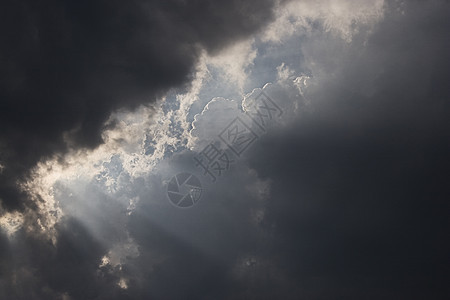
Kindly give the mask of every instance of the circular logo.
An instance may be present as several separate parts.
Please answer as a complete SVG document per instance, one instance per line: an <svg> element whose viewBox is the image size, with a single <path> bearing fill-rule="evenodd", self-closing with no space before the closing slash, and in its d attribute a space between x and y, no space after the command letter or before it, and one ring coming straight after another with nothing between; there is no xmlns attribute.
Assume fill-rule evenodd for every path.
<svg viewBox="0 0 450 300"><path fill-rule="evenodd" d="M197 177L190 173L180 173L172 177L167 187L167 194L170 201L176 206L182 208L187 208L192 206L198 202L201 196L202 192L202 188L200 180Z"/></svg>

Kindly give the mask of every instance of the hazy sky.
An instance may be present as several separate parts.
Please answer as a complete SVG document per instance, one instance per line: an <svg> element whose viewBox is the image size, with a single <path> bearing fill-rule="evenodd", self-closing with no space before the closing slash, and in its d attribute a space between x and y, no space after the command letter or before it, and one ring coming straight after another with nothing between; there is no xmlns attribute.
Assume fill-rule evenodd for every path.
<svg viewBox="0 0 450 300"><path fill-rule="evenodd" d="M450 1L319 0L261 1L166 0L162 1L5 1L0 4L0 285L0 299L448 299L450 295L449 227L450 197Z"/></svg>

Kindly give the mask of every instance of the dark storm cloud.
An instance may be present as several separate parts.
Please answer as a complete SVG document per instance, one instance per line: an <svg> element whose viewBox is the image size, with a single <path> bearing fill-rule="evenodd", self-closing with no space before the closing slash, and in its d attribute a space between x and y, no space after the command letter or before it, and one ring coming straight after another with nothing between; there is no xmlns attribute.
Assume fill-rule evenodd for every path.
<svg viewBox="0 0 450 300"><path fill-rule="evenodd" d="M315 90L308 90L314 113L299 120L295 127L281 136L266 136L261 141L261 146L253 148L251 165L262 175L273 179L271 203L268 207L268 222L277 225L271 257L287 274L287 282L298 282L300 294L319 299L403 299L448 299L450 270L448 233L450 229L448 218L450 193L450 156L449 133L450 92L448 81L450 77L449 2L439 1L420 2L413 0L398 10L394 2L388 4L384 21L379 24L365 46L357 35L351 46L334 39L315 43L314 39L303 49L328 75Z"/></svg>
<svg viewBox="0 0 450 300"><path fill-rule="evenodd" d="M318 87L310 86L306 91L314 112L304 114L283 134L266 133L245 155L250 161L238 165L214 185L207 185L201 202L190 210L174 210L167 201L162 179L153 174L148 188L137 182L132 186L141 201L128 220L127 229L139 245L139 257L129 258L120 270L98 266L110 245L102 245L83 224L71 218L63 219L56 229L60 237L56 247L23 235L24 228L8 244L8 237L0 236L0 287L0 297L7 299L60 299L64 293L74 299L417 299L447 299L449 275L448 243L449 179L449 91L447 83L450 67L448 51L449 3L442 1L415 2L405 4L405 16L393 3L388 3L386 15L365 45L362 36L355 36L352 45L315 30L302 47L304 57L311 57L330 76L321 78ZM257 171L257 176L271 180L271 198L261 203L250 194L247 188L250 182L248 165ZM259 205L266 205L262 228L249 223L249 212ZM185 157L173 163L194 169L191 157ZM121 276L129 280L127 290L119 289L117 283ZM102 214L106 224L117 221ZM249 255L256 259L243 264ZM109 207L107 215L119 208ZM114 233L105 237L113 240Z"/></svg>
<svg viewBox="0 0 450 300"><path fill-rule="evenodd" d="M62 134L69 133L70 147L93 147L102 142L100 132L111 111L123 107L131 109L139 105L151 102L169 88L187 84L202 48L212 53L219 51L228 44L255 32L272 19L273 1L173 1L2 1L0 12L1 45L0 50L0 154L0 163L5 167L1 176L0 197L7 208L20 207L15 181L20 178L39 160L67 149Z"/></svg>

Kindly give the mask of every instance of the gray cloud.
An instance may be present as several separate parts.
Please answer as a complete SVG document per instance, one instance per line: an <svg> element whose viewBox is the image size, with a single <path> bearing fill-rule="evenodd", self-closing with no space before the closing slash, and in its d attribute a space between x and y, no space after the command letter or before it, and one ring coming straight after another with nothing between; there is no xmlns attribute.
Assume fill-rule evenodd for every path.
<svg viewBox="0 0 450 300"><path fill-rule="evenodd" d="M325 30L319 20L294 52L301 52L297 61L288 61L288 66L313 76L303 91L310 105L295 117L291 100L295 86L270 85L271 97L283 103L286 110L282 124L261 137L229 171L213 185L195 166L192 159L194 153L186 149L161 162L157 171L145 178L125 178L122 186L130 188L113 196L139 198L134 211L126 218L126 203L107 204L112 201L95 187L79 188L84 192L74 193L76 199L65 197L73 191L60 189L59 199L64 209L75 210L74 217L64 217L56 227L60 238L56 248L37 238L25 237L23 228L17 234L15 244L2 235L0 271L6 273L1 282L5 297L11 295L18 299L60 299L65 295L71 299L300 299L304 298L321 299L404 299L445 299L448 293L448 200L448 108L449 91L447 85L449 65L447 29L449 4L443 1L406 3L387 2L383 19L367 34L364 28L352 36L351 43ZM188 171L199 175L205 188L202 200L190 210L174 209L166 199L165 180L179 171ZM107 264L101 267L102 258L116 242L124 239L122 230L127 231L138 246L140 255L125 257L122 265ZM212 137L210 128L198 128L198 136ZM201 116L207 125L217 111ZM117 284L122 278L128 289L122 289Z"/></svg>
<svg viewBox="0 0 450 300"><path fill-rule="evenodd" d="M418 299L429 297L444 299L448 293L447 280L449 275L447 254L450 246L444 237L449 228L447 219L448 203L448 134L449 88L444 82L449 78L449 40L447 36L449 25L447 16L450 8L447 2L431 1L406 3L398 9L395 3L387 3L385 18L366 41L356 35L350 45L340 40L313 33L310 43L304 43L303 51L313 75L318 75L317 84L308 87L307 91L314 113L306 115L282 135L264 136L261 145L252 149L250 165L262 176L273 179L271 200L267 210L267 221L276 225L273 257L279 257L280 268L288 273L288 281L299 283L302 294L326 299L339 297L352 298Z"/></svg>
<svg viewBox="0 0 450 300"><path fill-rule="evenodd" d="M203 48L212 53L218 52L224 47L255 32L272 19L273 1L222 1L134 1L123 4L117 2L91 1L4 1L1 6L1 26L2 44L0 54L2 63L0 93L0 125L2 132L0 139L1 154L0 161L4 169L1 175L0 197L7 208L17 208L22 206L19 193L15 187L15 181L22 178L37 161L66 150L68 138L70 147L94 147L102 142L101 131L107 118L113 110L124 107L129 109L152 102L170 88L189 84L193 69Z"/></svg>

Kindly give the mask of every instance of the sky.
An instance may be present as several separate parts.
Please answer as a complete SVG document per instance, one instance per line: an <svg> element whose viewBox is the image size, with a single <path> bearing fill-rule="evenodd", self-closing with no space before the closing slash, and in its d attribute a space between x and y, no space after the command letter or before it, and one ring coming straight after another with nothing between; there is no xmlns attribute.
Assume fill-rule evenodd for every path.
<svg viewBox="0 0 450 300"><path fill-rule="evenodd" d="M388 0L246 0L218 1L208 0L48 1L5 0L0 5L0 299L109 299L450 299L449 221L450 175L450 1L440 0L414 1Z"/></svg>

